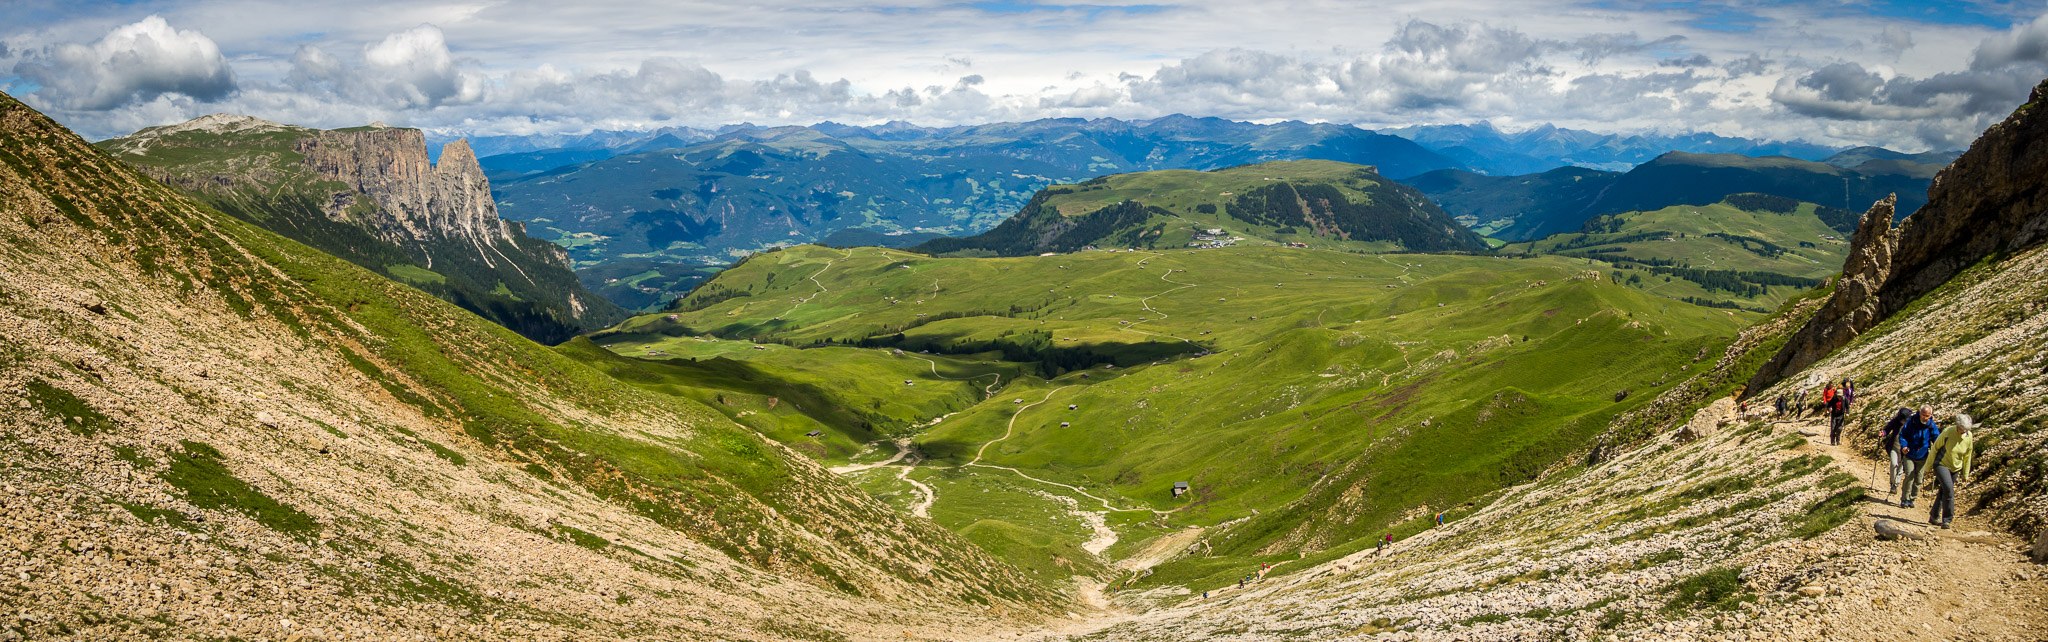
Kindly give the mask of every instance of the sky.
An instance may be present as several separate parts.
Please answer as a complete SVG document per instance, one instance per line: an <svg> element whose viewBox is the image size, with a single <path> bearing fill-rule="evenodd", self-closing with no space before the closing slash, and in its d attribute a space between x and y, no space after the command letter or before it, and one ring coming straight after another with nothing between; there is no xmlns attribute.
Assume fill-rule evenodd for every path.
<svg viewBox="0 0 2048 642"><path fill-rule="evenodd" d="M450 135L558 133L688 126L909 122L941 126L1065 117L1151 118L1176 113L1262 122L1288 120L1345 123L1371 128L1487 121L1509 131L1545 124L1604 132L1695 133L1914 150L1959 149L2022 102L2048 72L2048 1L1472 0L1409 2L1318 0L1100 0L1082 5L1030 1L843 3L814 0L355 0L347 3L270 0L0 0L0 88L94 140L221 111L328 129L379 121Z"/></svg>

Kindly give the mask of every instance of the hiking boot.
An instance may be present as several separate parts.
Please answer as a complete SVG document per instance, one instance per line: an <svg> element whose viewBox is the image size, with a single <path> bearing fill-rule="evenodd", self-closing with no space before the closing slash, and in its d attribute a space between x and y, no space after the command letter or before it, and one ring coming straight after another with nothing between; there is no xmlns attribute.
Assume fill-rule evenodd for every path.
<svg viewBox="0 0 2048 642"><path fill-rule="evenodd" d="M1951 523L1946 521L1945 521L1940 524L1940 529L1947 530L1951 529Z"/></svg>

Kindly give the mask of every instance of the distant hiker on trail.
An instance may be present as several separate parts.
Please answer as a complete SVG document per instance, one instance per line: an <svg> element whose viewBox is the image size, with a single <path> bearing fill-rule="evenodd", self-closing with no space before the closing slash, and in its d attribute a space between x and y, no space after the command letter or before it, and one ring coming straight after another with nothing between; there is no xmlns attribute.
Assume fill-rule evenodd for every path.
<svg viewBox="0 0 2048 642"><path fill-rule="evenodd" d="M1901 431L1898 441L1903 460L1902 469L1903 482L1899 507L1913 508L1919 491L1921 476L1924 472L1932 443L1939 437L1941 430L1933 419L1931 407L1923 405Z"/></svg>
<svg viewBox="0 0 2048 642"><path fill-rule="evenodd" d="M1833 395L1828 404L1830 427L1830 445L1839 445L1841 432L1846 419L1848 396L1846 390Z"/></svg>
<svg viewBox="0 0 2048 642"><path fill-rule="evenodd" d="M1789 406L1787 395L1781 394L1775 399L1775 411L1778 416L1782 417L1788 415L1789 411L1788 404Z"/></svg>
<svg viewBox="0 0 2048 642"><path fill-rule="evenodd" d="M1930 446L1936 481L1938 485L1935 502L1931 509L1928 523L1948 530L1954 516L1954 499L1957 474L1967 480L1971 471L1974 443L1972 432L1973 420L1967 415L1958 415L1956 428L1941 433Z"/></svg>
<svg viewBox="0 0 2048 642"><path fill-rule="evenodd" d="M1889 457L1888 475L1891 494L1898 494L1901 474L1902 458L1898 436L1915 414L1913 409L1901 406L1894 415L1881 429L1878 440L1884 455Z"/></svg>
<svg viewBox="0 0 2048 642"><path fill-rule="evenodd" d="M1803 388L1796 393L1793 405L1797 413L1795 416L1803 416L1806 410L1805 401L1807 393Z"/></svg>

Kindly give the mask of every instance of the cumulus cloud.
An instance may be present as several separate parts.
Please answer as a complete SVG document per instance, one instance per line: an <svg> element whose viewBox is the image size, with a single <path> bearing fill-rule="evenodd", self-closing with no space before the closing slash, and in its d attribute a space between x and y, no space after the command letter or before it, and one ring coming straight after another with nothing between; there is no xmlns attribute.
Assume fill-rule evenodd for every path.
<svg viewBox="0 0 2048 642"><path fill-rule="evenodd" d="M772 3L707 18L683 39L658 16L617 23L589 41L590 25L552 31L545 0L505 0L524 10L398 12L399 0L363 0L387 8L402 31L341 24L331 31L283 34L200 21L222 44L154 18L113 30L91 22L30 32L0 29L0 70L15 69L11 88L81 131L108 136L215 111L234 111L326 128L381 120L460 134L537 133L735 123L791 124L901 120L944 125L1065 116L1147 118L1174 113L1256 120L1292 119L1382 125L1489 120L1509 127L1547 123L1604 131L1709 130L1726 135L1801 138L1836 144L1951 145L2005 114L2048 69L2048 17L2001 31L1903 22L1875 30L1860 18L1845 38L1814 38L1830 31L1829 16L1758 23L1756 34L1734 37L1614 9L1571 5L1596 20L1479 23L1467 16L1419 11L1399 21L1272 21L1244 15L1221 31L1199 11L1156 12L1137 22L1109 13L1097 22L1062 23L1071 39L1056 48L1031 49L1044 35L1006 15L966 26L976 13L945 10L921 27L916 12L875 15L835 10L812 15ZM1314 5L1309 16L1372 14L1354 6ZM547 40L566 32L586 41L568 56ZM892 39L873 36L869 18L902 28ZM777 17L747 25L749 11ZM945 39L972 25L973 39ZM191 13L167 12L183 27ZM1596 25L1625 25L1607 34Z"/></svg>
<svg viewBox="0 0 2048 642"><path fill-rule="evenodd" d="M1660 59L1657 65L1667 67L1705 67L1712 66L1712 60L1704 54L1696 54L1689 56Z"/></svg>
<svg viewBox="0 0 2048 642"><path fill-rule="evenodd" d="M95 42L85 45L63 44L31 52L15 65L14 73L41 86L33 93L40 105L67 110L106 110L150 101L173 93L199 101L215 101L233 94L237 87L234 73L215 42L197 31L175 29L161 17L151 16L139 22L117 27Z"/></svg>
<svg viewBox="0 0 2048 642"><path fill-rule="evenodd" d="M1986 39L1973 52L1969 67L1972 71L1982 71L1996 69L2019 63L2048 63L2048 14L2029 23L2017 26L2004 35Z"/></svg>
<svg viewBox="0 0 2048 642"><path fill-rule="evenodd" d="M1881 52L1895 59L1915 45L1911 32L1897 25L1887 25L1882 32L1873 38L1873 42Z"/></svg>
<svg viewBox="0 0 2048 642"><path fill-rule="evenodd" d="M1594 34L1580 38L1573 44L1579 53L1579 57L1588 64L1593 64L1610 57L1637 54L1659 48L1667 48L1680 44L1685 40L1685 36L1673 35L1651 41L1643 41L1633 32L1624 34Z"/></svg>
<svg viewBox="0 0 2048 642"><path fill-rule="evenodd" d="M2033 72L2005 71L1945 73L1922 79L1903 76L1886 77L1857 63L1844 62L1827 65L1800 75L1783 77L1772 91L1771 98L1796 113L1832 119L1853 120L1906 120L1960 118L1987 115L2001 115L2020 102L2039 76Z"/></svg>
<svg viewBox="0 0 2048 642"><path fill-rule="evenodd" d="M429 108L472 102L482 97L484 82L480 75L462 68L451 54L441 30L433 25L423 25L385 37L378 42L367 45L354 60L344 60L313 46L301 47L293 57L288 82L302 90L325 91L355 102L393 109Z"/></svg>

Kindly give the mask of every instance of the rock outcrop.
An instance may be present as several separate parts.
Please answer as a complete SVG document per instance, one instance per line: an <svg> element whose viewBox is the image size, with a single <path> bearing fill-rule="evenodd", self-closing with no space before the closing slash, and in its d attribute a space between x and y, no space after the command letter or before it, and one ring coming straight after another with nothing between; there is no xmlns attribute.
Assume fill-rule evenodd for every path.
<svg viewBox="0 0 2048 642"><path fill-rule="evenodd" d="M1896 197L1880 201L1862 216L1842 278L1830 300L1750 381L1747 390L1758 391L1809 366L1987 256L2017 252L2048 239L2048 141L2048 115L2041 112L2048 97L2048 83L2042 83L2008 119L1986 131L1965 154L1935 177L1927 204L1893 229L1891 223Z"/></svg>
<svg viewBox="0 0 2048 642"><path fill-rule="evenodd" d="M445 144L439 164L431 162L423 131L378 125L323 131L231 114L217 114L174 125L153 128L96 144L151 176L229 214L434 294L535 340L550 344L618 321L625 311L583 288L563 247L527 235L524 224L501 219L488 181L467 141Z"/></svg>
<svg viewBox="0 0 2048 642"><path fill-rule="evenodd" d="M390 242L425 241L440 238L461 238L484 244L510 243L515 239L512 226L498 217L487 179L465 140L445 144L439 164L430 164L423 132L416 129L369 128L318 132L294 142L294 151L304 155L304 164L320 179L344 183L377 206L368 220L355 221L378 229L379 236ZM358 196L343 192L329 202L329 215L335 218L347 217ZM567 268L566 254L551 257Z"/></svg>

